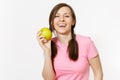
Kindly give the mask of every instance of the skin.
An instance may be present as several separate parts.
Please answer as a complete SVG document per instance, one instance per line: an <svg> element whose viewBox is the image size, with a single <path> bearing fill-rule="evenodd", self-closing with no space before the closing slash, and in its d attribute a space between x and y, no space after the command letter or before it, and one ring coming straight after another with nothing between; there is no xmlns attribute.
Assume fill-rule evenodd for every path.
<svg viewBox="0 0 120 80"><path fill-rule="evenodd" d="M53 22L54 27L56 32L56 34L58 38L58 39L61 43L62 44L68 45L68 42L71 38L71 25L74 25L74 21L71 14L71 10L67 7L61 7L58 11ZM39 43L39 44L43 50L44 52L45 60L44 64L43 73L42 72L44 80L55 80L55 72L54 72L52 63L51 58L51 48L50 43L51 45L51 40L47 41L44 37L38 35L42 34L39 31L37 34L37 39ZM90 64L94 74L94 80L103 80L103 74L100 60L99 55L89 60L89 64Z"/></svg>
<svg viewBox="0 0 120 80"><path fill-rule="evenodd" d="M90 64L94 74L94 80L103 80L103 75L102 68L100 60L99 55L89 60L89 64Z"/></svg>
<svg viewBox="0 0 120 80"><path fill-rule="evenodd" d="M59 40L62 44L68 44L68 42L71 38L71 25L75 24L74 23L74 21L72 17L71 10L67 7L63 7L59 9L55 17L54 22L54 26L57 36ZM65 27L60 27L61 25Z"/></svg>

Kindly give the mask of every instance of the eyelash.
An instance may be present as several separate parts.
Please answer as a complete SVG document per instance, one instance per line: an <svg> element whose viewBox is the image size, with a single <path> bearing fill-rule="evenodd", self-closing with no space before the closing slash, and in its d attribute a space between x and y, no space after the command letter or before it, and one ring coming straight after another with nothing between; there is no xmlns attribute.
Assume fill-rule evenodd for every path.
<svg viewBox="0 0 120 80"><path fill-rule="evenodd" d="M68 18L71 16L66 15L68 16L64 16ZM61 17L59 16L54 16L57 17Z"/></svg>
<svg viewBox="0 0 120 80"><path fill-rule="evenodd" d="M60 16L56 16L54 17L58 17Z"/></svg>
<svg viewBox="0 0 120 80"><path fill-rule="evenodd" d="M71 16L64 16L68 18Z"/></svg>

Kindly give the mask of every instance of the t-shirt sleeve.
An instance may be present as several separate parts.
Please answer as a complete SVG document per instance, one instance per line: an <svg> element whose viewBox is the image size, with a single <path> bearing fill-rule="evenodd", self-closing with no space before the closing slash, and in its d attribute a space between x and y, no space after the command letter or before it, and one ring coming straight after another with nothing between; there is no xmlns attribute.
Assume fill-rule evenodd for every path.
<svg viewBox="0 0 120 80"><path fill-rule="evenodd" d="M88 51L88 59L90 59L96 57L98 55L98 51L93 41L89 38L89 42Z"/></svg>

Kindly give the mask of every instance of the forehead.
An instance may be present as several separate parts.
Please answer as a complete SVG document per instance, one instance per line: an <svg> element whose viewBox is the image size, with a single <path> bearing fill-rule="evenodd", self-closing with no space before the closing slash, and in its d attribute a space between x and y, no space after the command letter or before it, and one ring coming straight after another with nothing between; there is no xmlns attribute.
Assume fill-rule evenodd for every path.
<svg viewBox="0 0 120 80"><path fill-rule="evenodd" d="M71 14L71 11L69 7L65 6L63 7L62 7L57 11L58 15L60 13L67 13Z"/></svg>

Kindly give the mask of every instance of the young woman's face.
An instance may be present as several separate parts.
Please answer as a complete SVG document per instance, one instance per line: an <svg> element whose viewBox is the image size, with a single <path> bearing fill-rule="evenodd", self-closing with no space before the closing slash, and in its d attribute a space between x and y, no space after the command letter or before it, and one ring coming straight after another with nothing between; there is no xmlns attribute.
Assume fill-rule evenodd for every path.
<svg viewBox="0 0 120 80"><path fill-rule="evenodd" d="M70 11L69 7L61 7L56 14L53 22L54 28L55 29L57 33L63 34L67 34L71 32L71 26L74 25L74 19L73 21L71 10Z"/></svg>

